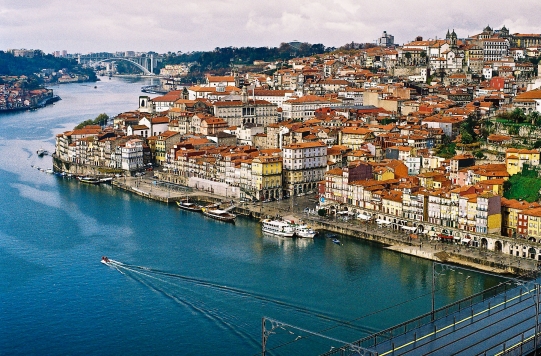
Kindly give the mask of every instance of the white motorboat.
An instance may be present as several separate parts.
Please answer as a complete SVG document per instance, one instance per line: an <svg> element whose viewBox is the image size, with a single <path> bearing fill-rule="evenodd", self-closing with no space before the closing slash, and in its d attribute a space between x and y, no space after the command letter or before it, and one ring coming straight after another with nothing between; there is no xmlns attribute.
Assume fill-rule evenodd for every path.
<svg viewBox="0 0 541 356"><path fill-rule="evenodd" d="M318 232L314 230L308 226L304 224L300 225L296 225L295 228L295 232L296 236L304 238L314 238L314 237L317 233Z"/></svg>

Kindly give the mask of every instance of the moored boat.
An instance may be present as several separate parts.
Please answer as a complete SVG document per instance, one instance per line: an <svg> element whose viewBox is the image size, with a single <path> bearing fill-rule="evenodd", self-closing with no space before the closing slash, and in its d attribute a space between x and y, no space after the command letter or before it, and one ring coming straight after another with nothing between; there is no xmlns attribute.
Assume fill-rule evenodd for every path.
<svg viewBox="0 0 541 356"><path fill-rule="evenodd" d="M224 210L216 209L211 209L206 207L201 210L203 214L214 219L226 222L230 222L234 223L236 218L236 214L230 213Z"/></svg>
<svg viewBox="0 0 541 356"><path fill-rule="evenodd" d="M190 211L202 212L202 208L200 205L193 203L191 203L186 200L187 201L177 201L176 204L177 204L179 208Z"/></svg>
<svg viewBox="0 0 541 356"><path fill-rule="evenodd" d="M36 152L39 157L43 157L44 155L48 155L48 151L42 148L41 148L36 151L38 152Z"/></svg>
<svg viewBox="0 0 541 356"><path fill-rule="evenodd" d="M78 178L80 182L90 184L100 184L100 180L99 179L95 177L83 176Z"/></svg>
<svg viewBox="0 0 541 356"><path fill-rule="evenodd" d="M308 226L304 224L300 224L302 225L296 225L295 228L295 232L296 236L304 238L314 238L314 237L317 233L318 232L314 230Z"/></svg>
<svg viewBox="0 0 541 356"><path fill-rule="evenodd" d="M288 222L279 220L264 219L262 222L262 230L263 232L279 236L288 237L293 237L295 233L294 226Z"/></svg>
<svg viewBox="0 0 541 356"><path fill-rule="evenodd" d="M101 183L111 183L113 179L112 177L103 177L105 178L100 178L99 181Z"/></svg>

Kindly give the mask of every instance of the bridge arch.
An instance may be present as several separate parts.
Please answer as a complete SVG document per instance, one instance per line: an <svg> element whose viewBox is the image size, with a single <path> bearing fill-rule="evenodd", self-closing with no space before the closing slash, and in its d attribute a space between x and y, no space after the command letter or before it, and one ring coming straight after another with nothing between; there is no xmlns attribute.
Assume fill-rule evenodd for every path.
<svg viewBox="0 0 541 356"><path fill-rule="evenodd" d="M142 70L145 75L150 75L152 74L149 70L137 63L128 59L119 57L115 57L113 58L109 58L100 60L96 62L93 62L92 65L94 67L99 64L101 63L110 62L121 61L125 61L130 63L134 65L138 68Z"/></svg>

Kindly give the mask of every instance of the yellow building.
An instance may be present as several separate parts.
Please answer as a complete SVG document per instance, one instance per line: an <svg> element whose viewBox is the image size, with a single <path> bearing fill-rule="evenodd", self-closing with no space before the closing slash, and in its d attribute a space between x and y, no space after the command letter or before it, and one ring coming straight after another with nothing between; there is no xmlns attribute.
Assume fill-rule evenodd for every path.
<svg viewBox="0 0 541 356"><path fill-rule="evenodd" d="M375 180L379 181L383 181L392 179L396 178L394 172L390 169L386 167L378 167L373 170L373 176Z"/></svg>
<svg viewBox="0 0 541 356"><path fill-rule="evenodd" d="M518 149L510 148L506 150L506 165L507 171L509 175L513 175L521 172L524 164L531 166L535 166L539 165L540 159L540 151L533 149L534 150Z"/></svg>
<svg viewBox="0 0 541 356"><path fill-rule="evenodd" d="M258 156L252 160L252 173L253 191L256 198L260 200L275 199L282 199L282 157L276 156Z"/></svg>
<svg viewBox="0 0 541 356"><path fill-rule="evenodd" d="M174 144L178 143L180 135L178 132L170 131L165 131L158 136L155 142L156 146L156 157L155 157L157 165L162 165L167 162L167 155L169 150Z"/></svg>
<svg viewBox="0 0 541 356"><path fill-rule="evenodd" d="M366 128L358 127L345 127L339 133L339 144L347 147L353 150L357 150L361 148L365 143L374 141L375 137L372 130Z"/></svg>

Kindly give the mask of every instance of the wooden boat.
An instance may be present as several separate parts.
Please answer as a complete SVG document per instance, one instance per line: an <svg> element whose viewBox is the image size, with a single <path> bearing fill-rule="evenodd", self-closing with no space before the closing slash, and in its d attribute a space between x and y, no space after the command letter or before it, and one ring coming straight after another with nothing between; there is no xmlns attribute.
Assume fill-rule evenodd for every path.
<svg viewBox="0 0 541 356"><path fill-rule="evenodd" d="M99 179L95 177L83 176L78 178L80 182L90 184L100 184L100 180Z"/></svg>
<svg viewBox="0 0 541 356"><path fill-rule="evenodd" d="M200 205L193 203L191 203L186 200L187 201L177 201L176 204L177 204L179 208L186 210L191 211L201 212L202 207Z"/></svg>
<svg viewBox="0 0 541 356"><path fill-rule="evenodd" d="M236 215L228 212L224 210L216 209L211 209L206 207L201 210L203 214L214 219L226 222L230 222L234 223L236 218Z"/></svg>

